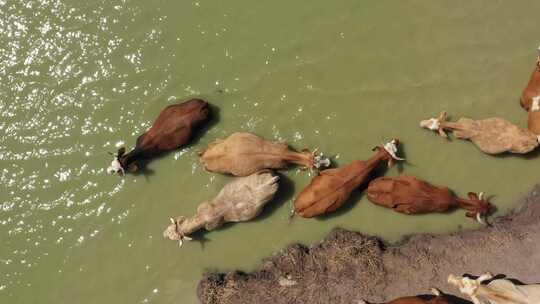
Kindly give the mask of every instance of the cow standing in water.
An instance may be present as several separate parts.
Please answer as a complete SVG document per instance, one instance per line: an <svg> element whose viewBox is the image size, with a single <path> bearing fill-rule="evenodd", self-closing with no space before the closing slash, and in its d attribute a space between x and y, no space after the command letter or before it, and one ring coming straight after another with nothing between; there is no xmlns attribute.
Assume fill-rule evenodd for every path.
<svg viewBox="0 0 540 304"><path fill-rule="evenodd" d="M529 81L521 96L521 104L524 109L528 111L528 129L536 134L540 134L540 48L539 46L538 54L535 67L532 73Z"/></svg>
<svg viewBox="0 0 540 304"><path fill-rule="evenodd" d="M127 154L124 147L121 147L111 164L107 170L110 173L124 174L126 171L135 172L142 167L141 161L154 157L162 153L176 149L188 143L192 137L193 131L209 120L210 109L208 103L199 99L191 99L191 100L178 104L167 106L160 114L150 129L142 135L138 137L135 148Z"/></svg>

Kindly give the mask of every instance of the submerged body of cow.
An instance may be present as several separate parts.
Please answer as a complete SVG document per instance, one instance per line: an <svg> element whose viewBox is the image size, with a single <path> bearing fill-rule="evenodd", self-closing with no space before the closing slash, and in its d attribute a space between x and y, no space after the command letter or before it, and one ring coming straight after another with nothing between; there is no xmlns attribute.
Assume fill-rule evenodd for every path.
<svg viewBox="0 0 540 304"><path fill-rule="evenodd" d="M438 289L432 288L433 296L412 296L399 298L386 303L377 303L380 304L453 304L454 302L449 299L446 295L442 294ZM359 300L357 304L376 304L374 303L370 303L363 300Z"/></svg>
<svg viewBox="0 0 540 304"><path fill-rule="evenodd" d="M201 161L207 171L236 175L234 176L247 176L264 169L282 169L287 168L289 164L297 164L304 168L314 169L318 169L330 166L330 160L321 154L317 155L306 150L299 152L292 150L286 143L269 141L250 133L242 132L237 132L223 140L219 139L210 144L207 149L200 153Z"/></svg>
<svg viewBox="0 0 540 304"><path fill-rule="evenodd" d="M399 141L395 139L381 146L375 148L376 154L366 161L360 160L356 160L345 166L339 168L327 169L320 172L302 192L300 192L294 203L294 212L304 218L309 218L332 212L336 210L342 206L350 196L353 191L368 180L371 174L381 162L387 161L389 167L397 160L403 160L396 156Z"/></svg>
<svg viewBox="0 0 540 304"><path fill-rule="evenodd" d="M372 181L368 186L367 195L368 199L375 204L390 208L398 212L406 214L420 214L434 212L445 212L453 208L459 207L469 211L465 214L469 217L475 218L482 224L481 218L487 215L492 208L489 202L483 199L483 194L478 195L474 193L470 192L467 199L457 197L446 187L435 186L431 184L412 176L402 175L397 177L380 177Z"/></svg>
<svg viewBox="0 0 540 304"><path fill-rule="evenodd" d="M138 137L135 148L127 154L124 147L119 149L117 154L107 172L123 174L125 171L134 172L141 168L143 161L156 156L162 153L176 149L188 143L192 137L194 131L209 120L210 110L207 102L199 99L194 99L181 103L167 106L161 113L148 131Z"/></svg>
<svg viewBox="0 0 540 304"><path fill-rule="evenodd" d="M528 83L521 96L521 104L524 109L528 111L528 129L532 132L536 134L540 134L540 47L536 62L535 67L531 75Z"/></svg>
<svg viewBox="0 0 540 304"><path fill-rule="evenodd" d="M424 128L438 132L440 136L447 138L448 136L445 131L450 130L458 138L468 140L472 142L482 151L488 154L498 154L507 152L521 154L525 154L534 150L539 145L538 136L529 130L521 128L501 118L496 117L478 120L474 120L467 118L461 118L455 122L451 122L447 121L447 112L442 112L439 117L421 121L420 126Z"/></svg>

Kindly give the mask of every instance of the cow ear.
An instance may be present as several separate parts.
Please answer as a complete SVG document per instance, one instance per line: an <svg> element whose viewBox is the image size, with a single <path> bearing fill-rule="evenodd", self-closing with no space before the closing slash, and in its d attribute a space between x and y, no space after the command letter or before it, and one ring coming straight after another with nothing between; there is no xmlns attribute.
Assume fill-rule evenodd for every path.
<svg viewBox="0 0 540 304"><path fill-rule="evenodd" d="M125 147L122 147L118 149L117 156L118 158L122 157L125 153L126 150Z"/></svg>
<svg viewBox="0 0 540 304"><path fill-rule="evenodd" d="M477 194L473 192L469 192L468 195L469 199L472 200L479 200L478 196Z"/></svg>

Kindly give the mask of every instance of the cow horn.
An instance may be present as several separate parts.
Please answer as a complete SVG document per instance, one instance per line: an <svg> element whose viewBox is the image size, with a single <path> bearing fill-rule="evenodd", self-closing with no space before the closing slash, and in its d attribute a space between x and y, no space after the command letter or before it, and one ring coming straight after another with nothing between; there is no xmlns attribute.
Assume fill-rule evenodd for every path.
<svg viewBox="0 0 540 304"><path fill-rule="evenodd" d="M479 200L483 200L483 198L485 194L484 192L480 192L478 198L479 196Z"/></svg>
<svg viewBox="0 0 540 304"><path fill-rule="evenodd" d="M481 214L479 213L477 213L476 218L477 222L478 222L483 225L487 225L485 221L482 218Z"/></svg>
<svg viewBox="0 0 540 304"><path fill-rule="evenodd" d="M398 140L394 139L391 140L391 141L383 145L383 149L395 160L399 160L402 161L406 159L402 158L401 158L397 156L398 147L397 149Z"/></svg>
<svg viewBox="0 0 540 304"><path fill-rule="evenodd" d="M317 169L329 167L331 164L331 160L327 157L326 157L321 153L317 155L316 156L314 151L314 167Z"/></svg>
<svg viewBox="0 0 540 304"><path fill-rule="evenodd" d="M192 239L192 238L182 235L181 236L179 240L179 248L181 248L183 244L183 242L184 240L189 241L193 240Z"/></svg>

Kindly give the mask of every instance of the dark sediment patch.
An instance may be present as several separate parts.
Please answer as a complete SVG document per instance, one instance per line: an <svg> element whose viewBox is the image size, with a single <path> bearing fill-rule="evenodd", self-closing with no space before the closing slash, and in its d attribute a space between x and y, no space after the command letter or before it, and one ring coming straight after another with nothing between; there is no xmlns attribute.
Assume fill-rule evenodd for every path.
<svg viewBox="0 0 540 304"><path fill-rule="evenodd" d="M449 274L478 274L487 271L497 274L503 274L526 283L540 283L540 186L536 186L520 205L508 215L494 220L491 227L446 235L430 235L426 234L410 236L397 244L389 244L380 239L338 228L334 229L322 242L309 247L297 244L289 246L277 254L265 260L260 270L251 273L235 272L206 274L198 286L198 297L203 304L232 303L269 303L273 304L290 303L357 303L361 299L374 302L383 302L404 296L428 293L430 287L436 287L449 294L459 295L458 291L445 282Z"/></svg>

